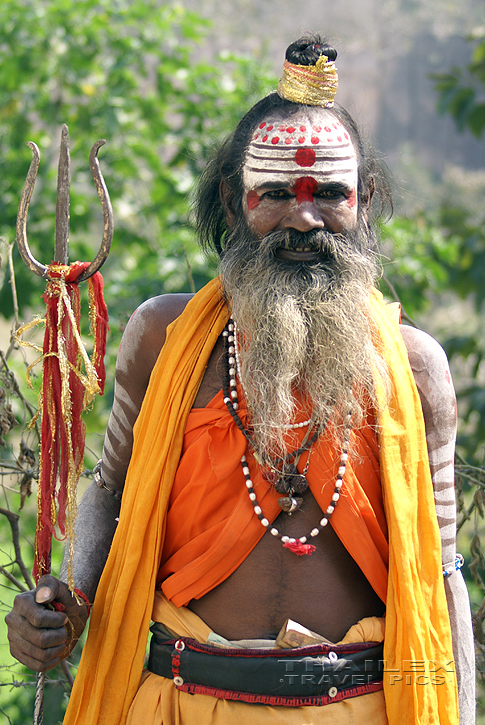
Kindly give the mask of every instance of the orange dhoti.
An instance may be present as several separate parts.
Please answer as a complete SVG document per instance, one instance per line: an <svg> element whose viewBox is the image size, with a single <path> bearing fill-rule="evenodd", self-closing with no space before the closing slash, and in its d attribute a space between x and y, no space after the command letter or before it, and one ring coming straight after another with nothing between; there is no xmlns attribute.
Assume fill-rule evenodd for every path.
<svg viewBox="0 0 485 725"><path fill-rule="evenodd" d="M128 714L126 725L216 725L265 725L272 722L283 725L361 725L367 723L374 725L387 725L383 690L373 692L320 707L315 706L291 707L255 705L216 698L209 695L198 694L194 695L178 690L171 679L165 679L145 670L140 687ZM153 619L160 622L180 636L189 637L205 643L212 631L195 613L185 607L177 608L159 592L155 598ZM374 617L366 619L351 629L342 642L382 641L384 628L382 619Z"/></svg>

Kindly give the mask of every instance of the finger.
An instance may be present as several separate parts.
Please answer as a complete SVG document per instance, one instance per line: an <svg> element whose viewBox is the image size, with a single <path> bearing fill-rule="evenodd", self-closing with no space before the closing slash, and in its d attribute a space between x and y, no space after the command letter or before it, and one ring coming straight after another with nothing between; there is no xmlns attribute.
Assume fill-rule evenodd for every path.
<svg viewBox="0 0 485 725"><path fill-rule="evenodd" d="M52 602L54 600L59 600L63 593L63 589L69 591L67 585L57 579L53 576L48 574L40 578L37 584L35 595L36 602L40 604L44 604Z"/></svg>
<svg viewBox="0 0 485 725"><path fill-rule="evenodd" d="M57 602L63 605L67 614L70 618L77 617L87 614L87 606L82 600L80 605L76 598L70 590L67 584L50 575L46 575L39 579L36 591L36 601L39 603L46 603Z"/></svg>
<svg viewBox="0 0 485 725"><path fill-rule="evenodd" d="M48 649L66 644L68 637L68 629L65 625L58 628L39 628L33 625L25 618L19 615L10 614L6 619L8 626L8 637L10 642L23 649L23 641L34 647L40 649Z"/></svg>
<svg viewBox="0 0 485 725"><path fill-rule="evenodd" d="M66 614L61 612L53 611L40 604L35 601L35 590L28 592L24 592L16 596L14 602L14 607L10 615L8 615L7 624L14 626L18 625L23 626L16 618L19 617L28 622L34 627L39 628L49 628L56 629L64 626L67 620Z"/></svg>
<svg viewBox="0 0 485 725"><path fill-rule="evenodd" d="M50 629L39 630L31 626L25 619L20 617L22 628L11 626L12 619L9 614L9 622L8 637L11 655L34 671L43 671L51 669L57 665L66 649L68 637L68 633L65 627L58 629Z"/></svg>
<svg viewBox="0 0 485 725"><path fill-rule="evenodd" d="M26 646L22 648L10 648L12 656L33 671L42 672L50 670L56 667L61 662L61 657L65 650L65 645L47 650L40 650Z"/></svg>

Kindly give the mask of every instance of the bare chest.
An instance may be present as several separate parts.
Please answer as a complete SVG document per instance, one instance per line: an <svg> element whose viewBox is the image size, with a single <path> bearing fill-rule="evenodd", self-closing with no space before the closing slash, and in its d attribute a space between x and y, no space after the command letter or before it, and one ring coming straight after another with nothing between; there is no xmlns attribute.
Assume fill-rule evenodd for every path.
<svg viewBox="0 0 485 725"><path fill-rule="evenodd" d="M275 637L288 617L334 641L340 640L349 627L363 617L382 614L384 608L382 602L373 591L363 574L329 525L314 541L317 550L310 556L297 556L283 547L280 540L267 533L231 576L199 600L193 600L189 605L213 630L229 639ZM312 494L307 492L301 509L290 516L282 512L274 522L281 533L296 538L308 534L321 518L322 512ZM204 407L222 387L223 358L223 345L219 342L214 349L193 407Z"/></svg>

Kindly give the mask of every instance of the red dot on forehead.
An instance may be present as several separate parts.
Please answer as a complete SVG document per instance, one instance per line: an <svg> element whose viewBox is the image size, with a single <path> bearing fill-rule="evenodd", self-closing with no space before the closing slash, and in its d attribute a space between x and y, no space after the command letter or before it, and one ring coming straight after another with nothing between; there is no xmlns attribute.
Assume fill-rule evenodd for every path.
<svg viewBox="0 0 485 725"><path fill-rule="evenodd" d="M314 149L308 148L299 148L296 152L294 158L297 164L302 167L309 167L313 166L315 162L316 156Z"/></svg>

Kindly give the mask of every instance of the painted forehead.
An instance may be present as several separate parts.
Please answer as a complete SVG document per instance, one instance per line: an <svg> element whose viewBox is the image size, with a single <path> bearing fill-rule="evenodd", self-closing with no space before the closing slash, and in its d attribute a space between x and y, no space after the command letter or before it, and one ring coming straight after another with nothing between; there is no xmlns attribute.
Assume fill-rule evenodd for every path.
<svg viewBox="0 0 485 725"><path fill-rule="evenodd" d="M289 121L267 119L261 123L254 133L247 150L243 172L243 182L247 188L255 188L260 184L273 178L277 179L282 175L296 179L303 175L310 175L341 181L355 187L357 183L357 160L355 151L348 132L338 119L328 113L310 121L306 115L298 114Z"/></svg>

